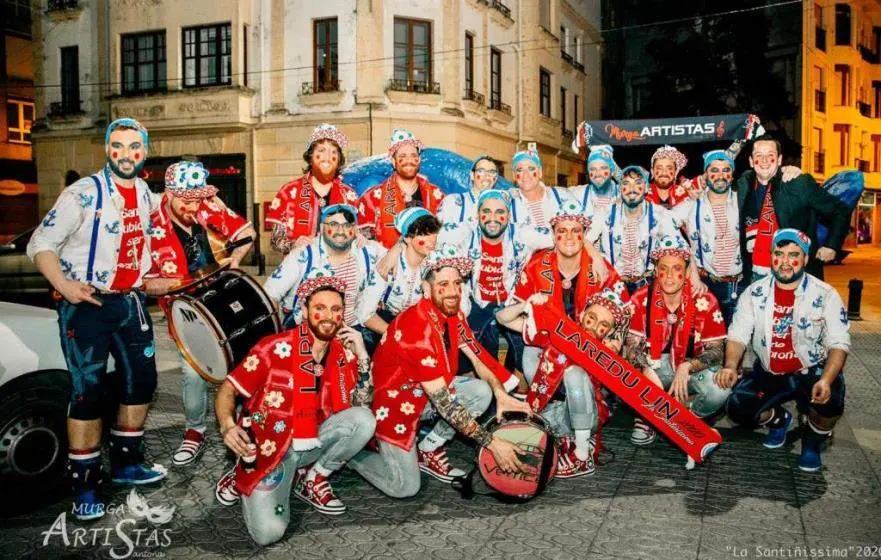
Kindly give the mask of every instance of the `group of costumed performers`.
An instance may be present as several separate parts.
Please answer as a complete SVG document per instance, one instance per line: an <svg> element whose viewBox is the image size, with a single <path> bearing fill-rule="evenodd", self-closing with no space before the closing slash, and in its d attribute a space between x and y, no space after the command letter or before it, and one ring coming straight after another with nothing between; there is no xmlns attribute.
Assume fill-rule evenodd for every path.
<svg viewBox="0 0 881 560"><path fill-rule="evenodd" d="M725 413L738 425L767 427L766 448L783 447L795 414L783 405L792 400L804 426L799 468L810 473L821 469L821 451L844 407L844 365L850 345L847 314L836 291L822 281L822 263L834 259L847 233L849 208L795 167L782 168L779 141L759 133L759 120L750 115L745 139L704 155L702 176L679 181L687 159L675 148L663 145L651 158L650 171L637 165L618 167L611 145L591 146L587 156L588 184L570 188L545 185L541 158L533 145L511 156L514 189L499 189L497 160L483 153L470 164L470 183L447 195L420 172L424 144L408 130L395 129L387 147L392 173L359 195L342 180L348 137L330 123L316 126L305 149L305 174L284 185L270 202L264 224L282 261L263 284L284 328L259 340L218 387L215 408L222 440L239 460L216 484L216 498L226 506L240 502L250 536L262 546L282 539L290 522L290 494L331 516L347 511L331 484L333 473L347 466L392 499L418 494L424 473L447 484L467 474L448 460L447 445L457 433L489 452L502 472L526 472L522 448L486 429L480 420L492 410L500 421L509 412L540 416L555 437L558 479L594 474L604 425L616 409L634 415L632 444L649 445L660 432L687 449L628 393L635 385L610 382L613 369L652 386L665 407L674 407L719 437L710 426ZM77 518L95 519L104 515L101 426L107 393L118 403L109 438L111 482L132 485L160 482L168 470L147 460L142 434L157 383L154 333L145 297L155 296L165 311L171 294L207 266L240 265L257 234L249 222L222 203L202 163L181 160L166 170L164 195L153 194L139 175L149 151L148 130L128 117L109 124L105 139L106 167L64 189L31 238L27 253L56 290L60 337L72 384L68 415L69 469ZM181 359L185 438L169 459L179 469L196 462L210 440L206 424L208 386L186 359ZM735 181L735 155L749 144L751 170ZM741 363L748 347L757 357L755 364ZM816 236L820 221L829 229L822 244ZM117 367L106 372L110 355Z"/></svg>

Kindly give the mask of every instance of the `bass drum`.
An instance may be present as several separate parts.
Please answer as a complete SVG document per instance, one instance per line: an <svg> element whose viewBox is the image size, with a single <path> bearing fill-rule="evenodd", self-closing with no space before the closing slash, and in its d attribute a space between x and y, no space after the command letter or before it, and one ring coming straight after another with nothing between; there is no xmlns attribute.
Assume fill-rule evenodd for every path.
<svg viewBox="0 0 881 560"><path fill-rule="evenodd" d="M197 285L189 287L186 293L173 296L168 308L170 331L182 355L198 374L211 383L220 384L259 340L268 335L280 332L281 324L272 302L258 283L244 272L236 269L225 269L215 273Z"/></svg>
<svg viewBox="0 0 881 560"><path fill-rule="evenodd" d="M522 413L506 413L501 423L493 419L485 427L494 435L517 445L524 451L518 457L526 468L525 472L511 473L500 470L492 453L484 447L479 450L477 458L477 470L486 485L495 491L497 497L504 501L526 501L539 495L553 478L557 465L557 455L553 434L539 416L528 416ZM454 485L466 498L475 493L472 486L473 470L464 480L459 480Z"/></svg>

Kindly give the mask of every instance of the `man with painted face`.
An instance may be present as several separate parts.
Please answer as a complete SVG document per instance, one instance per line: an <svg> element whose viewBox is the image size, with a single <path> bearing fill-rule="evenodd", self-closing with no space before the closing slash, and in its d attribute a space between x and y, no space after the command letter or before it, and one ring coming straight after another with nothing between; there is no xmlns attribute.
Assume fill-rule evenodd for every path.
<svg viewBox="0 0 881 560"><path fill-rule="evenodd" d="M731 189L735 165L734 161L726 151L714 150L704 154L705 183L707 187L697 198L686 201L674 208L671 212L674 224L685 232L691 248L690 280L693 286L703 282L718 301L726 327L730 324L737 298L742 269L742 260L740 250L739 213L736 194Z"/></svg>
<svg viewBox="0 0 881 560"><path fill-rule="evenodd" d="M346 287L344 292L346 308L344 324L354 327L361 325L373 314L375 307L371 307L365 294L374 278L374 272L377 261L385 255L386 249L374 241L367 241L361 249L354 243L357 230L357 210L349 204L335 204L324 208L321 214L320 236L309 244L290 253L265 281L264 288L268 296L278 303L283 314L285 327L290 328L303 322L302 307L298 305L298 287L315 269L324 270L342 280Z"/></svg>
<svg viewBox="0 0 881 560"><path fill-rule="evenodd" d="M445 196L438 211L438 219L444 224L457 224L466 223L472 226L476 226L478 221L477 212L477 200L481 193L494 187L498 179L499 174L497 165L493 159L486 155L480 155L473 163L470 176L472 184L469 191Z"/></svg>
<svg viewBox="0 0 881 560"><path fill-rule="evenodd" d="M68 415L69 471L74 490L74 515L81 520L102 518L106 507L98 491L102 476L101 440L105 393L110 392L120 405L110 432L110 458L112 482L138 485L159 481L167 476L164 467L144 462L143 427L157 383L154 340L150 315L146 310L145 291L155 293L146 276L151 267L149 230L150 214L159 208L159 199L138 176L148 153L148 133L135 119L123 118L111 122L105 134L106 165L102 170L65 188L37 228L28 245L26 252L59 295L58 310L61 343L72 385ZM112 354L117 365L111 377L107 373L107 360Z"/></svg>
<svg viewBox="0 0 881 560"><path fill-rule="evenodd" d="M377 270L372 273L364 298L366 308L374 313L363 323L366 329L362 329L368 349L372 353L388 326L398 314L419 302L423 296L420 269L425 259L436 247L441 224L437 218L427 210L421 207L412 207L404 210L395 216L395 226L401 237L399 246L403 248L394 255L395 261L389 272L384 276Z"/></svg>
<svg viewBox="0 0 881 560"><path fill-rule="evenodd" d="M152 267L149 277L158 279L154 282L170 290L199 269L216 263L214 246L218 248L216 253L221 254L226 243L247 237L255 238L256 234L250 223L225 206L217 196L217 189L207 183L208 172L201 163L182 161L169 166L165 175L165 190L160 208L151 215L151 247ZM181 386L186 421L184 439L172 457L173 463L180 467L194 462L204 450L208 399L208 384L181 355L180 361L182 373ZM251 247L252 242L233 250L229 256L230 265L235 268ZM161 298L159 302L162 309L167 311L167 298Z"/></svg>
<svg viewBox="0 0 881 560"><path fill-rule="evenodd" d="M314 129L303 155L306 166L303 176L282 186L271 202L265 218L266 226L272 228L272 246L284 254L313 242L320 233L321 213L325 207L342 204L355 205L358 198L354 190L342 182L340 173L345 164L344 151L348 141L347 137L333 125L322 123Z"/></svg>
<svg viewBox="0 0 881 560"><path fill-rule="evenodd" d="M545 332L532 332L526 327L531 307L547 305L548 295L539 292L531 295L526 302L519 302L498 313L499 321L514 330L522 333L526 342L544 349L526 398L533 411L540 414L557 437L558 453L557 478L569 478L594 474L598 439L602 425L610 414L599 385L583 368L574 364L553 346L553 339ZM613 290L606 289L587 298L586 308L580 315L579 324L591 336L617 352L621 349L621 332L625 330L630 314L630 307ZM566 391L559 391L562 384Z"/></svg>
<svg viewBox="0 0 881 560"><path fill-rule="evenodd" d="M603 256L609 260L626 285L631 294L649 282L653 267L650 257L653 249L664 237L677 235L668 210L661 206L646 200L646 192L648 184L648 171L638 166L627 166L622 173L620 192L620 200L612 205L607 212L601 214L597 217L605 226L600 238L600 245Z"/></svg>
<svg viewBox="0 0 881 560"><path fill-rule="evenodd" d="M587 161L589 184L576 186L569 190L571 197L580 203L586 216L594 221L597 215L606 215L620 192L618 184L621 180L621 171L613 158L613 148L608 145L591 146Z"/></svg>
<svg viewBox="0 0 881 560"><path fill-rule="evenodd" d="M722 315L715 297L710 293L698 296L693 294L687 275L687 266L691 255L688 247L679 236L663 238L652 252L656 273L654 281L632 294L635 309L626 343L625 356L631 363L698 416L708 419L713 418L724 405L730 391L714 380L714 374L721 367L726 333ZM636 445L648 445L655 440L655 431L642 418L636 418L631 440Z"/></svg>
<svg viewBox="0 0 881 560"><path fill-rule="evenodd" d="M845 388L843 369L850 347L848 316L840 297L835 289L806 272L811 241L805 233L792 229L780 229L774 234L771 258L771 275L751 284L740 297L728 335L728 342L723 369L716 374L721 386L734 387L728 403L728 416L740 425L750 428L764 426L769 429L763 445L772 449L782 447L786 441L786 432L792 422L792 415L782 405L794 399L799 411L807 415L807 425L803 429L802 448L797 467L804 471L817 472L822 466L820 454L823 441L828 439L844 408ZM757 356L752 372L741 377L738 366L749 344Z"/></svg>
<svg viewBox="0 0 881 560"><path fill-rule="evenodd" d="M508 343L507 363L518 370L521 366L522 338L514 335L507 329L500 329L494 314L505 305L513 293L519 273L534 251L551 247L553 243L549 230L545 228L533 228L527 225L518 226L510 222L510 195L505 191L490 189L480 193L477 202L478 227L462 224L446 224L439 237L441 243L452 244L474 261L475 272L468 281L463 298L464 306L470 328L474 331L481 345L489 351L492 356L497 357L500 348L499 337L504 336Z"/></svg>
<svg viewBox="0 0 881 560"><path fill-rule="evenodd" d="M805 233L812 241L806 271L820 279L824 278L822 263L833 261L848 233L851 212L846 205L818 185L809 173L788 180L781 171L782 155L780 142L772 136L764 135L754 142L750 159L751 170L744 173L737 181L737 200L739 209L741 254L744 278L752 282L769 275L773 236L778 229L796 229ZM824 246L818 248L817 237L817 225L820 218L829 230Z"/></svg>
<svg viewBox="0 0 881 560"><path fill-rule="evenodd" d="M374 355L373 378L375 389L372 407L375 415L378 452L363 451L349 462L350 467L387 495L402 498L415 495L421 487L420 470L445 483L466 473L450 465L445 451L447 442L458 432L488 449L504 471L520 471L523 467L517 455L518 446L486 432L476 420L495 397L499 418L506 411L530 412L528 405L508 395L507 391L516 386L517 379L502 368L476 340L460 309L464 277L471 272L472 262L451 246L445 245L431 253L422 267L423 299L397 316L390 325ZM478 378L456 376L460 351L470 360ZM440 418L428 434L417 444L419 419L433 419Z"/></svg>
<svg viewBox="0 0 881 560"><path fill-rule="evenodd" d="M576 322L589 297L608 287L626 299L626 288L615 270L604 261L603 266L609 269L608 277L602 281L593 272L593 258L586 249L584 240L591 224L581 211L580 205L576 201L568 200L551 222L554 247L536 252L522 270L512 298L508 303L525 302L534 293L544 293L550 296L548 305L552 306L558 314L567 316ZM523 353L523 372L526 384L531 384L537 369L542 349L535 346L525 346Z"/></svg>
<svg viewBox="0 0 881 560"><path fill-rule="evenodd" d="M423 143L410 132L400 129L395 129L391 136L388 152L394 168L393 174L382 183L366 190L362 195L359 202L359 227L368 238L376 240L389 249L398 241L400 235L395 226L395 217L405 209L413 207L422 207L433 214L437 213L444 197L443 192L419 173Z"/></svg>
<svg viewBox="0 0 881 560"><path fill-rule="evenodd" d="M248 462L239 461L235 469L236 484L243 495L242 507L245 523L252 538L262 546L282 539L290 520L290 495L292 487L296 496L326 515L340 515L346 511L345 505L339 500L329 482L330 475L362 449L374 434L375 422L369 408L365 407L370 385L370 360L360 335L344 323L346 287L341 280L316 269L298 288L298 298L306 319L300 326L262 338L242 362L228 375L218 391L215 408L219 425L225 443L238 457L254 459ZM237 395L246 398L240 420L235 419L235 402Z"/></svg>

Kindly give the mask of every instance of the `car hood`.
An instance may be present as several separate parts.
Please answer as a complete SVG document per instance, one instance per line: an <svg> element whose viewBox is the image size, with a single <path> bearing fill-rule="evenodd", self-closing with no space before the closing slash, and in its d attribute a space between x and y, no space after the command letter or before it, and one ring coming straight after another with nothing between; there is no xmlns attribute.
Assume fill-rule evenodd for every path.
<svg viewBox="0 0 881 560"><path fill-rule="evenodd" d="M0 301L0 338L3 348L0 352L0 386L21 375L35 371L53 369L67 370L67 366L62 353L58 331L57 314L54 310Z"/></svg>

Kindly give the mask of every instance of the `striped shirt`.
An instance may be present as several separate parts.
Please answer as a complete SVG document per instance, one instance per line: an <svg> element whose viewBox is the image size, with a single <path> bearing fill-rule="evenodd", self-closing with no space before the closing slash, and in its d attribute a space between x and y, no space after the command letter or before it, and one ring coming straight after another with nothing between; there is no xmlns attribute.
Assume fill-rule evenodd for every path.
<svg viewBox="0 0 881 560"><path fill-rule="evenodd" d="M358 264L355 258L350 256L346 261L333 267L334 275L344 281L346 286L345 297L344 301L345 307L344 321L346 325L352 325L356 324L356 311L355 306L358 293L358 284L357 280L358 272Z"/></svg>
<svg viewBox="0 0 881 560"><path fill-rule="evenodd" d="M739 252L739 241L736 235L732 232L728 226L727 206L724 203L719 205L711 205L715 222L716 242L713 265L719 276L731 276L739 274L739 270L735 265L735 260L736 256Z"/></svg>
<svg viewBox="0 0 881 560"><path fill-rule="evenodd" d="M640 222L638 218L631 219L627 219L622 216L624 220L621 260L618 270L620 276L627 278L637 276L642 276L645 272L642 268L642 256L639 247L639 226Z"/></svg>
<svg viewBox="0 0 881 560"><path fill-rule="evenodd" d="M543 206L544 202L542 198L536 201L526 201L528 212L532 219L534 227L549 227L549 223L544 214Z"/></svg>

